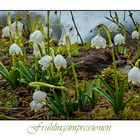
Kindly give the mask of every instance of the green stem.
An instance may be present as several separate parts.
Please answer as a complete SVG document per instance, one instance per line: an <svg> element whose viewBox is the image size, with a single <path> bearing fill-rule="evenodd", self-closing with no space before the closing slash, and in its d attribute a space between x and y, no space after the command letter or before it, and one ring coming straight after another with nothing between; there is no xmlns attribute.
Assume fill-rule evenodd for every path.
<svg viewBox="0 0 140 140"><path fill-rule="evenodd" d="M115 58L114 49L115 48L111 47L112 49L111 48L112 52L112 57L113 61L114 73L114 78L116 91L116 95L118 92L118 82L117 75L116 62Z"/></svg>
<svg viewBox="0 0 140 140"><path fill-rule="evenodd" d="M69 58L71 65L73 74L75 81L75 87L77 91L77 94L75 91L75 97L77 98L78 89L79 85L77 75L75 69L75 65L72 58L70 51L70 47L71 45L70 40L68 36L66 36L66 42L68 54L68 58Z"/></svg>
<svg viewBox="0 0 140 140"><path fill-rule="evenodd" d="M37 81L38 77L37 79L38 75L38 62L35 56L34 55L35 64L34 62L35 74L35 81Z"/></svg>
<svg viewBox="0 0 140 140"><path fill-rule="evenodd" d="M65 111L66 108L65 101L65 94L63 89L61 89L62 99L62 103ZM59 74L61 83L61 86L63 86L63 83L62 74L59 68L58 70Z"/></svg>
<svg viewBox="0 0 140 140"><path fill-rule="evenodd" d="M49 37L50 33L50 23L49 25L50 19L49 20L50 15L50 11L48 11L47 14L47 26L48 30L47 31L47 35L48 47L48 56L50 53L50 35Z"/></svg>
<svg viewBox="0 0 140 140"><path fill-rule="evenodd" d="M108 29L104 24L100 24L100 27L104 30L106 34L108 39L108 43L110 47L113 46L112 40L111 39L111 35Z"/></svg>
<svg viewBox="0 0 140 140"><path fill-rule="evenodd" d="M28 84L33 87L36 87L41 86L39 87L43 86L51 88L60 89L64 89L62 90L68 91L68 89L63 86L56 86L52 85L42 82L32 82Z"/></svg>
<svg viewBox="0 0 140 140"><path fill-rule="evenodd" d="M13 70L17 69L16 68L15 55L12 55L12 60Z"/></svg>

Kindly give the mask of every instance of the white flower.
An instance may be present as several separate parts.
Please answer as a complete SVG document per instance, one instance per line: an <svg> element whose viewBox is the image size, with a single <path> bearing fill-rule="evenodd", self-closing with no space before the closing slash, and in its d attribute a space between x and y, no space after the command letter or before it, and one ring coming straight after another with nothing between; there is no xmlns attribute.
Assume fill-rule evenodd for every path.
<svg viewBox="0 0 140 140"><path fill-rule="evenodd" d="M12 44L9 50L9 53L12 55L19 55L17 54L23 55L22 52L21 48L16 44L14 44L16 43Z"/></svg>
<svg viewBox="0 0 140 140"><path fill-rule="evenodd" d="M17 24L17 28L19 36L21 36L22 35L23 25L21 22L18 21L11 24L11 30L10 29L9 26L6 26L2 31L2 35L8 37L10 37L10 31L11 31L11 34L14 39L16 31L16 26Z"/></svg>
<svg viewBox="0 0 140 140"><path fill-rule="evenodd" d="M45 56L43 56L38 62L39 64L43 66L42 69L43 70L47 69L50 65L52 60L52 57L47 55Z"/></svg>
<svg viewBox="0 0 140 140"><path fill-rule="evenodd" d="M128 76L128 81L132 81L133 84L140 84L140 69L136 67L134 67L129 71Z"/></svg>
<svg viewBox="0 0 140 140"><path fill-rule="evenodd" d="M7 25L2 31L2 35L7 37L11 36L10 35L9 27Z"/></svg>
<svg viewBox="0 0 140 140"><path fill-rule="evenodd" d="M125 39L123 35L119 34L118 34L114 37L114 41L115 45L121 44L119 45L124 44L125 44Z"/></svg>
<svg viewBox="0 0 140 140"><path fill-rule="evenodd" d="M102 48L100 47L105 48L106 48L106 41L103 37L98 34L98 35L95 36L91 41L91 47L94 47L95 45L96 49Z"/></svg>
<svg viewBox="0 0 140 140"><path fill-rule="evenodd" d="M11 24L11 28L13 32L16 32L16 25L17 27L18 33L21 37L23 29L23 24L21 22L17 21L17 23L15 20L15 22Z"/></svg>
<svg viewBox="0 0 140 140"><path fill-rule="evenodd" d="M42 109L43 105L42 103L37 103L33 100L30 104L31 110L34 110L36 112L41 109Z"/></svg>
<svg viewBox="0 0 140 140"><path fill-rule="evenodd" d="M33 42L33 55L35 55L37 57L41 57L41 53L40 50L41 49L43 55L46 55L45 46L44 42L37 44L36 42ZM39 45L40 45L40 49L39 48L38 44Z"/></svg>
<svg viewBox="0 0 140 140"><path fill-rule="evenodd" d="M60 69L62 67L65 69L67 66L67 62L65 58L61 55L57 55L54 59L54 64L57 69Z"/></svg>
<svg viewBox="0 0 140 140"><path fill-rule="evenodd" d="M42 43L44 41L43 34L42 35L41 31L37 30L33 32L30 36L30 41L38 43Z"/></svg>
<svg viewBox="0 0 140 140"><path fill-rule="evenodd" d="M133 31L132 34L132 39L139 39L139 32L135 31Z"/></svg>
<svg viewBox="0 0 140 140"><path fill-rule="evenodd" d="M40 91L35 91L33 95L33 100L37 103L43 103L41 102L45 101L45 100L47 96L48 95L44 92Z"/></svg>
<svg viewBox="0 0 140 140"><path fill-rule="evenodd" d="M108 25L108 28L111 33L112 32L117 32L118 28L118 25L116 23L112 22Z"/></svg>

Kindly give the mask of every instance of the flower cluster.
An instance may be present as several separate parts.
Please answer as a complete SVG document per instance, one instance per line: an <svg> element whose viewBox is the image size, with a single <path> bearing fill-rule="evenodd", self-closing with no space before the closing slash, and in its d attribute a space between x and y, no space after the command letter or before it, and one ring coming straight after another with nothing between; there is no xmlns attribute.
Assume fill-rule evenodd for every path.
<svg viewBox="0 0 140 140"><path fill-rule="evenodd" d="M45 92L39 91L35 91L33 95L33 100L30 104L31 110L34 110L36 112L41 109L42 109L43 105L43 102L45 102L47 95Z"/></svg>
<svg viewBox="0 0 140 140"><path fill-rule="evenodd" d="M65 69L67 66L67 62L65 58L61 55L56 55L54 59L54 64L57 69L60 69L62 67ZM51 56L47 55L45 56L44 56L37 62L42 66L42 70L43 70L47 69L50 65L52 61L53 60Z"/></svg>
<svg viewBox="0 0 140 140"><path fill-rule="evenodd" d="M10 33L12 37L13 38L17 37L15 36L17 33L20 38L22 35L23 28L23 24L21 22L17 21L13 22L15 23L12 23L10 27L8 26L5 27L2 31L2 35L5 37L10 37Z"/></svg>

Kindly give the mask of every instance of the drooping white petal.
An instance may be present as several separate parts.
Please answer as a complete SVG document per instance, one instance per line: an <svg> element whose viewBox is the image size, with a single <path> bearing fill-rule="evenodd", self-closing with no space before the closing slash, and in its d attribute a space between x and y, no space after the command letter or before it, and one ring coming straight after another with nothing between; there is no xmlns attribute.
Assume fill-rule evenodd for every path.
<svg viewBox="0 0 140 140"><path fill-rule="evenodd" d="M15 43L11 45L9 49L9 53L12 55L19 55L17 54L23 55L22 52L21 48L16 44Z"/></svg>
<svg viewBox="0 0 140 140"><path fill-rule="evenodd" d="M132 34L132 39L139 39L139 34L140 36L139 32L135 31L133 31Z"/></svg>
<svg viewBox="0 0 140 140"><path fill-rule="evenodd" d="M44 41L43 34L42 35L41 31L37 30L33 32L30 36L30 41L38 43L42 43Z"/></svg>
<svg viewBox="0 0 140 140"><path fill-rule="evenodd" d="M17 21L17 23L15 20L15 22L11 24L11 27L12 31L16 32L16 28L17 26L18 33L21 37L23 29L23 24L21 22Z"/></svg>
<svg viewBox="0 0 140 140"><path fill-rule="evenodd" d="M136 67L134 67L129 71L128 76L128 81L132 81L133 84L138 84L136 83L140 84L140 69Z"/></svg>
<svg viewBox="0 0 140 140"><path fill-rule="evenodd" d="M106 41L103 37L98 34L98 35L95 36L91 41L91 46L94 47L95 45L96 49L102 48L100 47L105 48L106 48Z"/></svg>
<svg viewBox="0 0 140 140"><path fill-rule="evenodd" d="M47 69L50 65L52 60L52 57L47 55L45 56L44 56L37 62L42 66L42 70L43 70Z"/></svg>
<svg viewBox="0 0 140 140"><path fill-rule="evenodd" d="M33 100L30 104L31 110L34 110L36 112L42 109L43 105L42 103L37 103Z"/></svg>
<svg viewBox="0 0 140 140"><path fill-rule="evenodd" d="M35 55L37 57L41 57L41 53L44 55L46 55L45 46L44 42L38 44L35 42L33 42L33 55ZM40 50L39 48L40 46ZM40 51L41 51L41 52L40 53Z"/></svg>
<svg viewBox="0 0 140 140"><path fill-rule="evenodd" d="M10 36L9 27L7 25L2 31L2 35L6 37L9 37Z"/></svg>
<svg viewBox="0 0 140 140"><path fill-rule="evenodd" d="M35 91L33 95L33 100L37 103L41 103L46 100L47 94L45 92L39 91Z"/></svg>
<svg viewBox="0 0 140 140"><path fill-rule="evenodd" d="M110 32L117 32L118 28L118 25L115 23L112 22L107 26Z"/></svg>
<svg viewBox="0 0 140 140"><path fill-rule="evenodd" d="M115 45L121 44L119 45L124 44L125 44L125 39L123 35L119 34L118 34L114 37L114 41Z"/></svg>
<svg viewBox="0 0 140 140"><path fill-rule="evenodd" d="M57 69L60 69L62 66L65 70L67 66L67 62L65 58L61 55L57 55L54 59L54 64Z"/></svg>

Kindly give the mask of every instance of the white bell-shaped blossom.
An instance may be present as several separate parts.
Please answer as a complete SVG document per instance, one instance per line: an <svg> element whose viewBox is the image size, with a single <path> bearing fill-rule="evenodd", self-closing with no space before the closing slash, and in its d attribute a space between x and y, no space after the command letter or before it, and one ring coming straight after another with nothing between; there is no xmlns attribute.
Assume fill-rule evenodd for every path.
<svg viewBox="0 0 140 140"><path fill-rule="evenodd" d="M119 34L118 34L114 37L114 41L115 45L121 44L119 45L124 44L125 44L125 39L123 35Z"/></svg>
<svg viewBox="0 0 140 140"><path fill-rule="evenodd" d="M11 35L14 39L16 31L18 30L18 35L21 36L22 36L23 26L24 25L20 22L18 21L16 22L15 20L15 22L11 24L11 28L8 27L10 26L6 26L2 31L2 35L8 37L10 37L10 33L11 31ZM17 29L16 27L17 25Z"/></svg>
<svg viewBox="0 0 140 140"><path fill-rule="evenodd" d="M17 27L18 33L21 37L23 29L23 24L21 22L17 21L17 23L15 20L15 22L11 24L11 27L12 31L16 32L16 25Z"/></svg>
<svg viewBox="0 0 140 140"><path fill-rule="evenodd" d="M38 44L36 42L33 42L33 55L35 55L36 57L41 57L41 52L42 52L43 55L46 55L45 46L44 42ZM40 46L40 49L39 49ZM40 49L42 49L40 50ZM40 51L42 51L40 52Z"/></svg>
<svg viewBox="0 0 140 140"><path fill-rule="evenodd" d="M112 22L108 25L108 28L111 33L112 32L117 32L118 28L118 25L116 23Z"/></svg>
<svg viewBox="0 0 140 140"><path fill-rule="evenodd" d="M94 45L96 49L98 49L102 47L102 48L106 48L106 41L102 36L98 34L98 35L95 36L91 41L91 47L94 47Z"/></svg>
<svg viewBox="0 0 140 140"><path fill-rule="evenodd" d="M11 45L9 49L9 53L12 55L19 55L17 54L23 55L22 52L21 48L16 44L15 43Z"/></svg>
<svg viewBox="0 0 140 140"><path fill-rule="evenodd" d="M33 100L37 103L41 103L46 100L47 94L45 92L39 91L35 91L33 95Z"/></svg>
<svg viewBox="0 0 140 140"><path fill-rule="evenodd" d="M42 70L43 70L47 69L50 65L52 60L52 57L48 55L44 56L37 62L42 66Z"/></svg>
<svg viewBox="0 0 140 140"><path fill-rule="evenodd" d="M6 37L9 37L10 35L9 27L7 25L2 31L2 35Z"/></svg>
<svg viewBox="0 0 140 140"><path fill-rule="evenodd" d="M57 55L54 59L54 64L57 69L60 69L62 66L65 70L67 66L67 62L65 58L61 55Z"/></svg>
<svg viewBox="0 0 140 140"><path fill-rule="evenodd" d="M31 110L34 110L36 112L42 109L43 105L42 103L38 103L33 100L30 104Z"/></svg>
<svg viewBox="0 0 140 140"><path fill-rule="evenodd" d="M44 39L43 35L40 30L37 30L33 32L30 36L30 41L32 42L41 43L45 40Z"/></svg>
<svg viewBox="0 0 140 140"><path fill-rule="evenodd" d="M138 67L134 67L129 71L128 75L128 79L129 83L131 80L133 84L140 84L140 69Z"/></svg>
<svg viewBox="0 0 140 140"><path fill-rule="evenodd" d="M132 34L132 39L139 39L139 34L140 36L139 32L135 31L133 31Z"/></svg>

